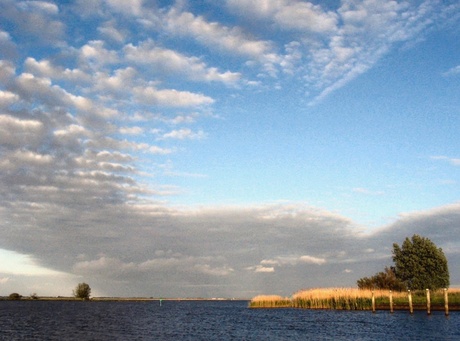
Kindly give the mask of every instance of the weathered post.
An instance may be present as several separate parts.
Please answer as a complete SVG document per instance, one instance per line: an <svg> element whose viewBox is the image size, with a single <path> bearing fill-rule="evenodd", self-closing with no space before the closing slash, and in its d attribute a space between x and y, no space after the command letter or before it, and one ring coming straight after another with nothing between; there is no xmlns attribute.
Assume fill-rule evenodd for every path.
<svg viewBox="0 0 460 341"><path fill-rule="evenodd" d="M427 307L427 314L430 315L431 313L431 305L430 294L430 290L428 289L426 289L426 293Z"/></svg>
<svg viewBox="0 0 460 341"><path fill-rule="evenodd" d="M413 310L412 299L411 291L409 290L408 289L408 294L409 308L410 314L413 314Z"/></svg>
<svg viewBox="0 0 460 341"><path fill-rule="evenodd" d="M445 311L445 315L447 316L449 315L448 300L448 295L447 288L444 288L444 299Z"/></svg>
<svg viewBox="0 0 460 341"><path fill-rule="evenodd" d="M393 295L391 289L389 292L390 311L390 313L393 313Z"/></svg>
<svg viewBox="0 0 460 341"><path fill-rule="evenodd" d="M372 312L375 313L375 300L374 291L372 291Z"/></svg>

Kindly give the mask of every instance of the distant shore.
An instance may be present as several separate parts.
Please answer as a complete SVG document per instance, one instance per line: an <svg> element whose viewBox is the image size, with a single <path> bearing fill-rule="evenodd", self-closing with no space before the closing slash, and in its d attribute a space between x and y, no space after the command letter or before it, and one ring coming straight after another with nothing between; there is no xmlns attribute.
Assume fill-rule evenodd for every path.
<svg viewBox="0 0 460 341"><path fill-rule="evenodd" d="M153 301L249 301L249 299L229 298L168 298L146 297L92 297L86 301L108 301L132 302ZM24 296L19 299L12 299L7 296L0 296L0 301L85 301L85 300L69 296L42 296L34 297Z"/></svg>

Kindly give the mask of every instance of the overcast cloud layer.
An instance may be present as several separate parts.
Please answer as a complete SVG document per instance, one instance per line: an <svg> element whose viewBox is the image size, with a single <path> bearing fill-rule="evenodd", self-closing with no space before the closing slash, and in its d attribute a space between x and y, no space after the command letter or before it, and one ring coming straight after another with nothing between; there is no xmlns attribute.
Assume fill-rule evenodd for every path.
<svg viewBox="0 0 460 341"><path fill-rule="evenodd" d="M208 138L207 121L225 122L219 115L219 102L238 92L260 92L294 82L302 89L308 105L315 106L368 70L396 46L411 45L442 25L458 24L459 6L456 1L342 1L335 7L297 0L204 2L199 6L187 1L84 0L62 3L57 2L0 0L0 204L0 296L12 292L68 295L78 281L90 283L95 295L150 296L250 297L260 293L288 294L307 286L353 286L359 277L371 275L391 264L391 244L417 233L430 238L446 252L451 270L452 284L460 285L460 234L460 207L457 203L425 211L402 214L393 222L373 231L340 214L301 203L280 202L190 207L168 205L168 198L187 190L173 179L206 177L206 174L177 172L167 157L185 152L188 145ZM455 163L459 160L437 155L435 161ZM458 75L458 66L446 71L446 77Z"/></svg>

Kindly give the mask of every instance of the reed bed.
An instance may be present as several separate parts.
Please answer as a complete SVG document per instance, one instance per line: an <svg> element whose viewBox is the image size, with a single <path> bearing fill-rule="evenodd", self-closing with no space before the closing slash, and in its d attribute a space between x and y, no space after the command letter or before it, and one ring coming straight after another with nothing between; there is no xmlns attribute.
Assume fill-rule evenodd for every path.
<svg viewBox="0 0 460 341"><path fill-rule="evenodd" d="M381 309L389 309L390 303L390 290L369 290L353 288L317 288L298 291L289 298L276 295L260 295L253 298L249 303L249 307L254 308L277 308L286 307L308 309L324 309L347 310L372 310L372 295L374 295L375 305ZM394 307L408 307L408 291L398 292L391 292ZM411 293L414 306L422 306L426 304L426 291L415 291ZM449 305L454 306L460 306L460 289L448 289ZM431 300L431 304L442 306L444 303L444 290L430 291Z"/></svg>
<svg viewBox="0 0 460 341"><path fill-rule="evenodd" d="M258 295L251 300L249 304L251 308L279 308L292 307L292 301L290 298L284 297L277 295Z"/></svg>

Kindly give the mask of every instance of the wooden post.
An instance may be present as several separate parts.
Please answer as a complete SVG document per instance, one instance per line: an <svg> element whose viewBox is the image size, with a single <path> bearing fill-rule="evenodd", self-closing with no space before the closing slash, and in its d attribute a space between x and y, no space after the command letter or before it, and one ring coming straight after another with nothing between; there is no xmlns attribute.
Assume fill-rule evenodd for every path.
<svg viewBox="0 0 460 341"><path fill-rule="evenodd" d="M390 313L393 313L393 295L391 289L389 293L390 309Z"/></svg>
<svg viewBox="0 0 460 341"><path fill-rule="evenodd" d="M431 307L430 294L430 290L428 289L426 289L426 293L427 305L427 314L430 315L431 313Z"/></svg>
<svg viewBox="0 0 460 341"><path fill-rule="evenodd" d="M410 314L413 314L413 310L412 299L411 291L409 289L408 291L408 296L409 304L409 308Z"/></svg>
<svg viewBox="0 0 460 341"><path fill-rule="evenodd" d="M375 313L375 302L374 291L372 291L372 312Z"/></svg>
<svg viewBox="0 0 460 341"><path fill-rule="evenodd" d="M445 311L445 315L447 316L449 315L448 300L448 295L447 288L444 288L444 299Z"/></svg>

